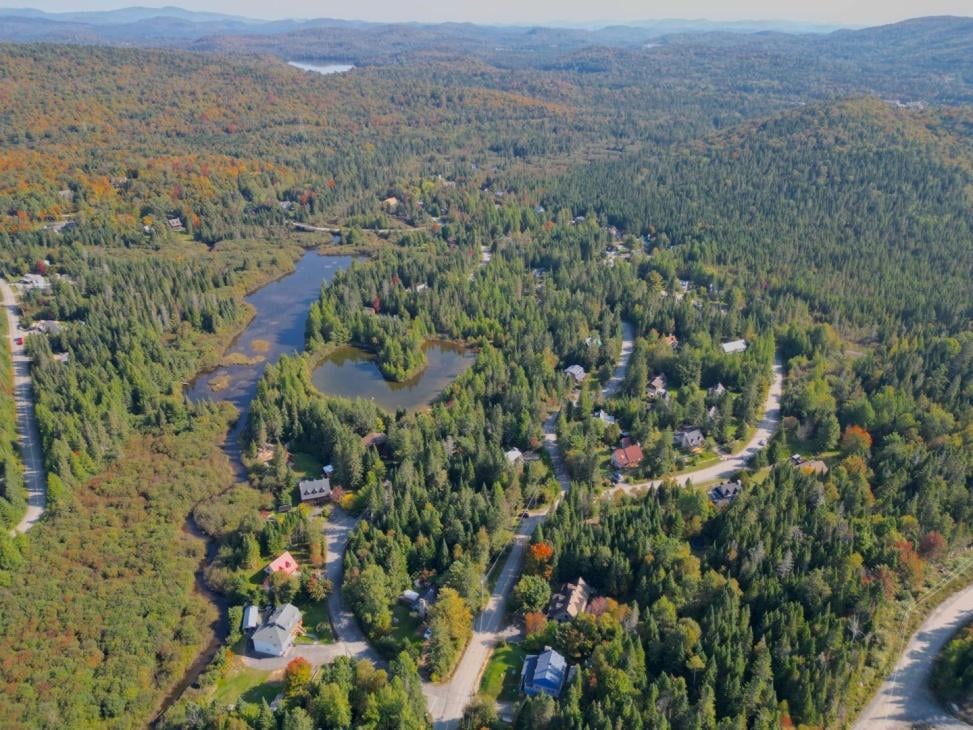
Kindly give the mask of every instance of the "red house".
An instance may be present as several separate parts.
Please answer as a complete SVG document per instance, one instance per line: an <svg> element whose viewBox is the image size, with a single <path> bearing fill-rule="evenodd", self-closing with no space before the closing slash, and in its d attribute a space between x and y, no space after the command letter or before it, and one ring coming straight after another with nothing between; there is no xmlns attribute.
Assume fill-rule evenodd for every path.
<svg viewBox="0 0 973 730"><path fill-rule="evenodd" d="M636 443L623 446L614 450L612 457L612 464L615 468L620 469L634 468L640 465L643 458L643 453L640 444Z"/></svg>

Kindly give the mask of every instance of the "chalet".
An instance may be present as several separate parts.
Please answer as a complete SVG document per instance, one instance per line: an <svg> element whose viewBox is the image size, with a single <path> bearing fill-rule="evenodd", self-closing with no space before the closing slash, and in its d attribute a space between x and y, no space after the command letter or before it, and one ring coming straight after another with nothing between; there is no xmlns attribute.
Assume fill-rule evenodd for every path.
<svg viewBox="0 0 973 730"><path fill-rule="evenodd" d="M581 383L584 379L586 375L584 368L576 363L567 367L565 371L568 375L572 377L575 383Z"/></svg>
<svg viewBox="0 0 973 730"><path fill-rule="evenodd" d="M689 451L697 449L702 447L705 440L703 434L698 428L692 427L682 427L674 434L674 442L680 448Z"/></svg>
<svg viewBox="0 0 973 730"><path fill-rule="evenodd" d="M707 392L710 397L722 397L728 392L721 382L719 382L714 386L710 387Z"/></svg>
<svg viewBox="0 0 973 730"><path fill-rule="evenodd" d="M241 627L243 631L248 633L257 629L260 626L261 618L259 609L256 605L250 604L244 610Z"/></svg>
<svg viewBox="0 0 973 730"><path fill-rule="evenodd" d="M746 340L741 339L739 340L729 341L721 344L721 348L724 354L740 353L745 351L748 347Z"/></svg>
<svg viewBox="0 0 973 730"><path fill-rule="evenodd" d="M663 374L659 374L652 378L648 384L647 393L649 397L653 399L663 397L667 394L667 377Z"/></svg>
<svg viewBox="0 0 973 730"><path fill-rule="evenodd" d="M175 232L179 232L184 230L184 226L180 218L176 217L167 219L167 224L170 230Z"/></svg>
<svg viewBox="0 0 973 730"><path fill-rule="evenodd" d="M512 466L520 463L523 459L523 453L517 448L515 447L505 452L504 456L508 464Z"/></svg>
<svg viewBox="0 0 973 730"><path fill-rule="evenodd" d="M288 603L277 607L262 627L255 631L252 637L254 651L259 654L279 657L283 656L291 649L295 636L300 632L302 625L302 614L294 605Z"/></svg>
<svg viewBox="0 0 973 730"><path fill-rule="evenodd" d="M583 612L587 606L590 596L590 589L584 579L579 577L577 583L568 583L563 585L561 590L552 596L548 609L548 618L555 621L565 622L573 619Z"/></svg>
<svg viewBox="0 0 973 730"><path fill-rule="evenodd" d="M555 698L559 697L567 678L567 665L563 656L547 646L542 653L526 657L522 667L521 678L521 688L525 694L532 697L541 694L545 694Z"/></svg>
<svg viewBox="0 0 973 730"><path fill-rule="evenodd" d="M390 196L382 201L382 206L388 210L392 210L398 207L400 201L394 196Z"/></svg>
<svg viewBox="0 0 973 730"><path fill-rule="evenodd" d="M740 481L721 482L709 491L709 496L714 505L719 506L725 506L732 502L742 491L742 485Z"/></svg>
<svg viewBox="0 0 973 730"><path fill-rule="evenodd" d="M643 453L640 444L636 443L622 446L613 451L611 462L616 469L626 469L638 467L641 463L643 458Z"/></svg>
<svg viewBox="0 0 973 730"><path fill-rule="evenodd" d="M332 491L330 481L326 476L322 478L314 480L303 480L298 483L302 503L326 499L330 496Z"/></svg>
<svg viewBox="0 0 973 730"><path fill-rule="evenodd" d="M269 576L275 573L281 572L288 576L293 575L298 572L300 567L289 551L285 551L265 567L265 573Z"/></svg>

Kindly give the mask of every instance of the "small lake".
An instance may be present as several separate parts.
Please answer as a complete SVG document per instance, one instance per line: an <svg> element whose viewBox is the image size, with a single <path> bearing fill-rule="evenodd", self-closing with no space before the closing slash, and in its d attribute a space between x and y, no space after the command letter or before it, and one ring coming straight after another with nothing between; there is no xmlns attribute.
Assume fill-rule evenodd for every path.
<svg viewBox="0 0 973 730"><path fill-rule="evenodd" d="M224 355L224 362L230 359L238 361L199 376L185 392L192 401L207 400L224 400L232 402L244 415L255 393L257 382L269 363L274 363L284 354L303 351L305 343L305 325L311 304L319 297L321 285L332 280L338 272L349 267L353 259L348 256L327 256L314 251L306 253L297 263L294 272L266 285L245 299L256 309L253 319Z"/></svg>
<svg viewBox="0 0 973 730"><path fill-rule="evenodd" d="M318 64L293 61L288 61L287 64L305 71L309 71L325 75L348 72L356 67L352 64Z"/></svg>
<svg viewBox="0 0 973 730"><path fill-rule="evenodd" d="M383 377L372 355L358 348L343 347L331 354L312 374L312 383L322 392L331 395L372 400L379 406L392 413L398 410L416 410L431 403L457 377L473 364L476 354L458 344L440 341L428 341L424 347L428 366L412 379L402 382L390 382Z"/></svg>

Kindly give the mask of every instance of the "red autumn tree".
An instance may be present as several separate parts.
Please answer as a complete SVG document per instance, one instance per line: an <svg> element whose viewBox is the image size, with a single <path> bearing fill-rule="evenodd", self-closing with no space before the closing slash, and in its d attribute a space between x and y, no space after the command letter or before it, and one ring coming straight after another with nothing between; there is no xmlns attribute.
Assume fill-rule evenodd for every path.
<svg viewBox="0 0 973 730"><path fill-rule="evenodd" d="M863 455L868 453L872 446L873 440L869 432L860 426L855 425L851 425L846 428L841 440L841 446L843 454L850 454Z"/></svg>
<svg viewBox="0 0 973 730"><path fill-rule="evenodd" d="M932 530L923 537L920 543L919 552L922 557L928 560L935 560L942 556L946 549L947 545L946 540L942 534L936 530Z"/></svg>
<svg viewBox="0 0 973 730"><path fill-rule="evenodd" d="M531 545L527 554L524 571L530 575L539 575L550 580L553 570L552 562L554 553L553 547L548 542L539 542Z"/></svg>
<svg viewBox="0 0 973 730"><path fill-rule="evenodd" d="M307 687L310 682L312 674L312 668L310 663L302 657L298 657L289 662L285 670L285 696L292 698L301 695Z"/></svg>

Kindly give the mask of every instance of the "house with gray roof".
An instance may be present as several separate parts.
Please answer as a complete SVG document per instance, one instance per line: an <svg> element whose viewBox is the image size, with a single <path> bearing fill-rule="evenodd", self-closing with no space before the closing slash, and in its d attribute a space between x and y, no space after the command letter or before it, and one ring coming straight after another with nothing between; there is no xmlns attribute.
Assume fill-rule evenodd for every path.
<svg viewBox="0 0 973 730"><path fill-rule="evenodd" d="M271 656L283 656L291 649L295 637L300 631L302 627L302 614L296 606L286 603L276 608L270 615L262 627L255 631L252 637L255 653Z"/></svg>

